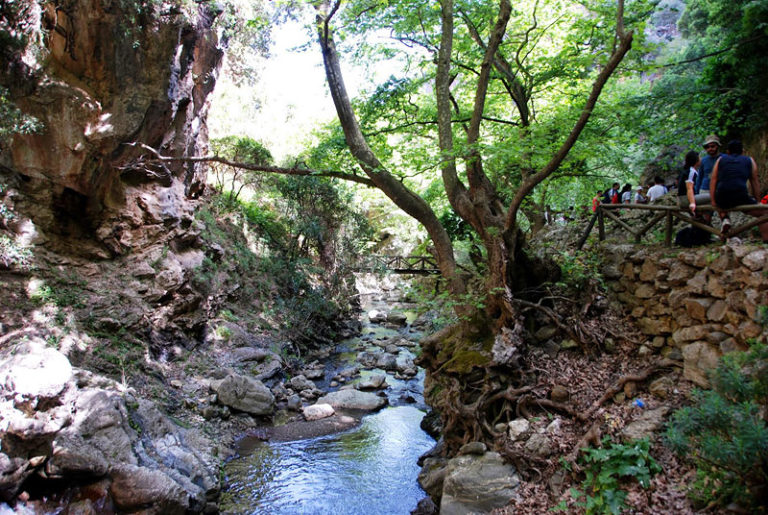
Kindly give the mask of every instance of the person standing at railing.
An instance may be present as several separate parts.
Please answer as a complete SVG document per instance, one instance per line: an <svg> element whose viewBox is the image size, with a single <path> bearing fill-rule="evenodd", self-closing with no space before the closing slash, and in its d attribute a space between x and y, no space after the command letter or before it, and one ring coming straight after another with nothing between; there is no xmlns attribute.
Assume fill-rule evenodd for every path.
<svg viewBox="0 0 768 515"><path fill-rule="evenodd" d="M720 148L721 144L719 138L715 135L710 135L705 138L703 146L706 152L706 156L702 157L700 166L698 170L699 174L694 190L695 194L710 194L710 185L711 175L715 162L721 157Z"/></svg>
<svg viewBox="0 0 768 515"><path fill-rule="evenodd" d="M602 201L603 197L603 193L602 190L598 190L596 195L592 200L592 212L596 212L598 207Z"/></svg>
<svg viewBox="0 0 768 515"><path fill-rule="evenodd" d="M709 194L695 194L695 185L698 181L699 173L699 168L702 162L697 151L690 151L686 154L684 165L677 182L678 200L679 207L684 209L688 208L692 215L696 216L696 209L697 205L710 204L710 198ZM705 215L705 219L711 219Z"/></svg>
<svg viewBox="0 0 768 515"><path fill-rule="evenodd" d="M632 188L631 184L628 183L622 188L621 193L621 203L631 203L632 197Z"/></svg>
<svg viewBox="0 0 768 515"><path fill-rule="evenodd" d="M654 177L654 185L648 189L647 195L649 202L653 202L659 198L667 193L667 189L664 184L664 180L659 176Z"/></svg>
<svg viewBox="0 0 768 515"><path fill-rule="evenodd" d="M608 204L616 204L620 203L620 193L619 189L620 185L617 181L612 184L612 187L605 192L603 200L603 203Z"/></svg>
<svg viewBox="0 0 768 515"><path fill-rule="evenodd" d="M733 140L728 143L728 154L724 154L716 161L712 173L709 191L714 192L712 204L718 211L723 221L721 229L724 235L729 232L731 225L727 210L736 206L757 204L756 199L748 193L747 182L751 187L752 191L757 197L760 193L757 164L753 158L743 155L743 146L740 140ZM763 242L768 243L768 220L758 225ZM761 216L768 214L767 210L751 210L747 213L753 216Z"/></svg>
<svg viewBox="0 0 768 515"><path fill-rule="evenodd" d="M643 204L647 203L647 199L643 194L643 187L640 185L635 188L635 192L633 200L634 203L639 204Z"/></svg>

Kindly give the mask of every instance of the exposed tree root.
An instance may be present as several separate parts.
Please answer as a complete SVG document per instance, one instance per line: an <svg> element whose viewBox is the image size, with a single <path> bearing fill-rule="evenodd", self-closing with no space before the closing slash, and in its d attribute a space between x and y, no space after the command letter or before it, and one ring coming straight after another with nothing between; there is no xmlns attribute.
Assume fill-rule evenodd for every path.
<svg viewBox="0 0 768 515"><path fill-rule="evenodd" d="M660 369L673 367L680 364L678 362L665 358L635 374L630 374L620 377L615 384L604 393L603 396L593 403L583 416L587 419L591 417L605 402L612 398L623 389L626 383L631 382L641 382L645 380Z"/></svg>
<svg viewBox="0 0 768 515"><path fill-rule="evenodd" d="M576 462L576 460L581 450L589 446L599 447L601 442L600 441L601 432L600 428L601 424L599 420L592 424L590 428L582 437L573 448L569 454L565 458L566 461L571 464L573 470L579 472L580 468Z"/></svg>

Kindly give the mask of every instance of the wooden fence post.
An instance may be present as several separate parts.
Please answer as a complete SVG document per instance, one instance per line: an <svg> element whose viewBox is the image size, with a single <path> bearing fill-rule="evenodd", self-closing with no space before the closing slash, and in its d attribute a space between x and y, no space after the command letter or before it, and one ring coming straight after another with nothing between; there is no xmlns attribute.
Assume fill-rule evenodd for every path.
<svg viewBox="0 0 768 515"><path fill-rule="evenodd" d="M581 250L593 228L594 224L598 217L598 212L595 212L590 221L586 230L584 234L580 239L577 244L577 250Z"/></svg>
<svg viewBox="0 0 768 515"><path fill-rule="evenodd" d="M598 223L599 241L605 241L605 235L604 216L603 211L601 206L598 206L598 212L597 210L598 218Z"/></svg>

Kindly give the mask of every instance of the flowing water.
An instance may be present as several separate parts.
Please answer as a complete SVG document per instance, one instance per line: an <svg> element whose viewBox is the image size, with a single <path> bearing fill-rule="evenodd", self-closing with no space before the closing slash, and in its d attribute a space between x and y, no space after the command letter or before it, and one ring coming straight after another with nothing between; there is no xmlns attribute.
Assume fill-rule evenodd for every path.
<svg viewBox="0 0 768 515"><path fill-rule="evenodd" d="M359 427L340 433L290 442L241 442L241 455L227 464L225 469L228 487L221 504L222 512L244 514L391 515L408 514L425 495L417 481L419 469L416 459L434 446L434 440L419 428L425 409L422 392L423 374L421 370L415 378L399 379L387 373L389 407L364 417ZM375 340L395 337L418 338L409 328L393 329L375 325L364 326L363 336L339 343L334 354L326 363L326 377L315 384L328 390L329 380L337 371L354 364L357 351L374 347ZM362 375L384 372L363 370Z"/></svg>
<svg viewBox="0 0 768 515"><path fill-rule="evenodd" d="M240 478L231 482L229 493L233 503L222 507L225 513L280 514L388 515L408 514L425 494L416 482L419 469L416 462L418 457L434 445L434 441L418 427L424 413L410 405L384 409L376 414L365 417L361 426L348 432L300 441L262 444L251 454L230 463L227 469L228 478Z"/></svg>

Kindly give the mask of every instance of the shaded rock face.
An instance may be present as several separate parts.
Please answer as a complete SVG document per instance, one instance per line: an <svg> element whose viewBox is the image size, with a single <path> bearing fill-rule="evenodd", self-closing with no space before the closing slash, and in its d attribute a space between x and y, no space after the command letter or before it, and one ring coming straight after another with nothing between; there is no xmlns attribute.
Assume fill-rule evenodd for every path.
<svg viewBox="0 0 768 515"><path fill-rule="evenodd" d="M7 88L11 100L25 113L38 119L43 127L36 133L0 140L0 202L16 216L6 228L29 249L41 271L52 266L67 266L92 286L96 296L80 292L82 304L88 305L96 328L109 331L122 327L145 334L155 358L170 359L204 337L211 302L217 301L192 283L205 259L220 260L223 251L203 242L204 224L193 217L197 198L204 192L204 165L174 161L162 165L146 163L151 154L143 145L157 149L165 157L197 156L207 152L208 97L214 87L223 53L213 26L217 14L207 4L73 0L55 3L41 3L22 0L9 7L17 15L0 20L3 30L20 35L11 45L0 44L0 87Z"/></svg>
<svg viewBox="0 0 768 515"><path fill-rule="evenodd" d="M209 94L213 89L222 54L212 27L216 14L202 7L186 16L179 7L149 3L117 3L104 0L74 0L54 9L53 4L29 4L16 24L30 32L28 47L2 53L0 83L10 89L12 99L25 112L41 121L44 129L33 135L16 135L0 154L0 170L16 180L23 197L15 206L31 218L49 247L66 254L100 258L120 255L164 237L167 232L188 222L193 200L204 190L204 167L175 161L166 166L148 165L141 159L148 151L130 144L137 142L160 150L165 156L191 156L203 153L207 144L206 118Z"/></svg>
<svg viewBox="0 0 768 515"><path fill-rule="evenodd" d="M128 511L153 507L148 513L172 513L201 512L218 497L219 485L216 474L217 460L211 453L214 443L200 439L198 449L190 445L185 430L175 425L149 401L137 398L117 385L81 370L73 369L64 355L45 346L43 340L33 339L0 351L0 499L10 502L23 486L25 481L34 474L49 479L80 478L83 483L106 481L107 487L103 495L109 495L117 508ZM46 378L35 387L25 387L24 377Z"/></svg>

